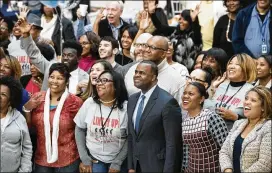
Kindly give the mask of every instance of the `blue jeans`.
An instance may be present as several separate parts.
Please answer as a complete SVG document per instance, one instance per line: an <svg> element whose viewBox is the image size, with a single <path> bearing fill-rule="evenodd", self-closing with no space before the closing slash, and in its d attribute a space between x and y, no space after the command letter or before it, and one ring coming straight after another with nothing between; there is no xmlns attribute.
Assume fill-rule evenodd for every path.
<svg viewBox="0 0 272 173"><path fill-rule="evenodd" d="M108 173L109 171L109 170L111 163L105 163L100 161L97 163L92 163L92 173ZM126 173L128 172L127 165L127 159L125 159L122 164L121 167L120 173Z"/></svg>
<svg viewBox="0 0 272 173"><path fill-rule="evenodd" d="M37 173L43 172L58 173L64 172L79 173L79 169L80 159L77 159L77 160L70 164L70 165L63 167L47 167L39 165L35 163L34 164L34 172Z"/></svg>

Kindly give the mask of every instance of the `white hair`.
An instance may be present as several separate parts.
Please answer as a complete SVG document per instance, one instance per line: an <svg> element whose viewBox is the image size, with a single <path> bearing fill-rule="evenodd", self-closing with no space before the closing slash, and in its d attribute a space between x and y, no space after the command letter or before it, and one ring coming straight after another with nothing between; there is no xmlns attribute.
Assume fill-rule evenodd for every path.
<svg viewBox="0 0 272 173"><path fill-rule="evenodd" d="M123 11L124 5L125 4L121 1L112 1L108 3L107 2L107 6L110 4L116 4L121 10L122 11Z"/></svg>

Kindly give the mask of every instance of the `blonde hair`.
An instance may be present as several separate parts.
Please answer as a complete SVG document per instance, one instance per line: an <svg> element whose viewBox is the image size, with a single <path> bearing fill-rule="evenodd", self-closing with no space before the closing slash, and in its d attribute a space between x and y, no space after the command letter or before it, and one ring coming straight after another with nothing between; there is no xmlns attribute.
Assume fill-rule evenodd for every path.
<svg viewBox="0 0 272 173"><path fill-rule="evenodd" d="M93 86L91 83L91 79L90 78L86 89L79 97L84 101L88 99L90 97L92 97L94 87Z"/></svg>
<svg viewBox="0 0 272 173"><path fill-rule="evenodd" d="M236 57L238 61L240 66L241 66L244 76L245 74L246 82L250 83L256 80L257 74L257 69L256 64L253 58L248 55L249 54L242 53L241 54L237 54L233 56L232 57L229 61L228 60L227 66L229 65L232 59Z"/></svg>
<svg viewBox="0 0 272 173"><path fill-rule="evenodd" d="M1 55L0 59L5 58L11 70L11 71L12 78L13 76L16 80L20 80L20 79L22 72L21 66L19 62L15 57L8 55L4 54L1 50Z"/></svg>
<svg viewBox="0 0 272 173"><path fill-rule="evenodd" d="M261 118L263 118L267 120L272 119L272 102L271 93L269 89L263 86L259 85L260 86L256 86L252 88L248 91L247 91L246 95L250 92L256 92L259 96L261 100L263 109L262 113Z"/></svg>

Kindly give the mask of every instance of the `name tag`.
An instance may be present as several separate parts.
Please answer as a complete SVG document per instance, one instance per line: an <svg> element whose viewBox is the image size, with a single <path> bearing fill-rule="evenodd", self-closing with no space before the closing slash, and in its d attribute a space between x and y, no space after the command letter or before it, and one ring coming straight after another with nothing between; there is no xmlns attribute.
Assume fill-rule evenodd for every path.
<svg viewBox="0 0 272 173"><path fill-rule="evenodd" d="M267 45L266 44L262 44L262 54L267 54Z"/></svg>

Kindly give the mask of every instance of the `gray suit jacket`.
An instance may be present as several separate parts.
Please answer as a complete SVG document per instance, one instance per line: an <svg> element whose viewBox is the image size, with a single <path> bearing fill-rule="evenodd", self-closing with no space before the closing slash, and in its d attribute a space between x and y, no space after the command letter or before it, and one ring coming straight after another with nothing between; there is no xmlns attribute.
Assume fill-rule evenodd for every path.
<svg viewBox="0 0 272 173"><path fill-rule="evenodd" d="M44 74L44 78L41 90L47 90L48 88L48 84L49 70L51 65L58 62L55 56L53 60L49 61L42 55L39 49L36 45L31 36L30 36L26 38L21 38L21 45L22 49L24 49L29 57L32 64L34 64L40 71L40 72ZM88 73L87 73L81 69L79 69L79 76L78 80L79 82L83 80L89 80L89 76Z"/></svg>
<svg viewBox="0 0 272 173"><path fill-rule="evenodd" d="M181 131L181 110L177 101L169 93L157 86L151 95L146 105L140 120L139 131L138 135L134 129L133 117L133 113L137 103L139 97L141 93L139 92L134 94L129 98L127 111L128 113L128 169L136 169L138 161L140 165L142 172L180 172L181 155L182 147L181 140L182 142Z"/></svg>

